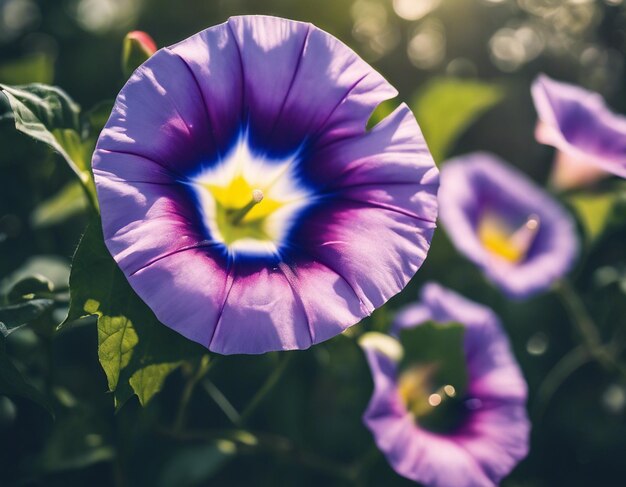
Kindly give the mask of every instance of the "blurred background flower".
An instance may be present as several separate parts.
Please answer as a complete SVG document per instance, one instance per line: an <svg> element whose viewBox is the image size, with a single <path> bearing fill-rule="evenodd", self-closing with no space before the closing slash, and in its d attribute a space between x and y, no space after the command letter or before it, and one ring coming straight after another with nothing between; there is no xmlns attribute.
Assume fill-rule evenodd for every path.
<svg viewBox="0 0 626 487"><path fill-rule="evenodd" d="M500 482L527 453L530 427L526 411L527 387L497 317L488 309L434 283L427 283L422 290L419 302L401 309L394 322L394 332L400 336L400 347L403 354L389 352L389 345L372 338L371 334L364 334L360 342L365 351L374 381L374 392L363 418L378 446L394 469L403 476L430 487L448 487L498 486ZM428 335L420 334L426 326L458 327L460 340L448 339L440 355L419 353L413 346L423 347ZM445 373L445 364L457 351L451 351L455 347L460 348L466 375L461 382ZM438 346L431 341L427 346L432 350Z"/></svg>

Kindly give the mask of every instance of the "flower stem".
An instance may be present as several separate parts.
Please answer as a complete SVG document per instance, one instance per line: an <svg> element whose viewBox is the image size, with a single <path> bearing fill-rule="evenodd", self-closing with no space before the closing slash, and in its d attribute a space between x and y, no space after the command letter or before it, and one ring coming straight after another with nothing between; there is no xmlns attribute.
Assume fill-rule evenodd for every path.
<svg viewBox="0 0 626 487"><path fill-rule="evenodd" d="M294 354L295 353L284 352L282 359L266 380L265 382L253 397L241 414L237 423L237 426L243 426L255 411L257 408L276 385L286 369Z"/></svg>
<svg viewBox="0 0 626 487"><path fill-rule="evenodd" d="M187 381L184 387L173 427L174 431L181 431L185 425L186 419L186 411L194 390L197 384L208 372L215 361L215 359L211 360L208 355L204 355L201 359L198 367L194 373L189 374Z"/></svg>
<svg viewBox="0 0 626 487"><path fill-rule="evenodd" d="M240 423L240 414L232 404L215 384L207 378L201 382L202 387L213 400L232 423L236 425Z"/></svg>
<svg viewBox="0 0 626 487"><path fill-rule="evenodd" d="M288 459L302 466L330 476L349 481L354 479L353 468L337 462L331 459L320 456L313 452L297 446L289 438L279 435L260 432L253 432L243 429L233 429L231 430L187 431L163 431L163 433L179 441L208 441L213 442L221 440L227 440L236 443L240 452L247 452L251 453L264 452Z"/></svg>
<svg viewBox="0 0 626 487"><path fill-rule="evenodd" d="M562 280L556 288L559 297L569 316L570 320L576 328L582 340L584 346L593 358L606 369L616 371L626 378L626 368L613 354L609 352L610 348L603 345L601 336L597 326L588 311L582 299L571 284L566 280Z"/></svg>

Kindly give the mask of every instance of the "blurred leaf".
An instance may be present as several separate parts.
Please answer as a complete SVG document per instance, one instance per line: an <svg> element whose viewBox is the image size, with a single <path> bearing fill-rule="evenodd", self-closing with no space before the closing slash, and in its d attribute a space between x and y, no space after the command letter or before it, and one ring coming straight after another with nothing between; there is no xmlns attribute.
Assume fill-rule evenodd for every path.
<svg viewBox="0 0 626 487"><path fill-rule="evenodd" d="M467 385L467 372L466 368L463 342L464 334L464 326L457 323L442 324L433 322L428 322L415 327L401 330L400 338L404 351L404 355L400 365L400 370L419 364L429 365L433 364L436 368L435 376L437 381L437 386L443 386L449 384L454 386L458 395L462 395Z"/></svg>
<svg viewBox="0 0 626 487"><path fill-rule="evenodd" d="M100 221L94 221L88 227L75 254L70 279L71 301L68 316L63 325L81 317L94 314L98 316L98 357L107 377L109 387L115 394L115 401L118 409L133 393L137 395L142 405L146 405L161 388L168 375L185 361L197 358L207 352L203 347L186 339L159 322L149 308L134 292L108 252L104 244Z"/></svg>
<svg viewBox="0 0 626 487"><path fill-rule="evenodd" d="M498 103L504 97L504 89L496 84L451 78L436 78L427 84L417 95L412 105L413 110L435 161L439 163L444 160L461 134L483 113Z"/></svg>
<svg viewBox="0 0 626 487"><path fill-rule="evenodd" d="M60 418L56 421L40 458L40 468L46 472L54 472L81 469L100 462L112 460L115 456L115 450L106 443L104 436L101 431L101 420L95 411L90 411L88 404L77 407L73 407L71 413Z"/></svg>
<svg viewBox="0 0 626 487"><path fill-rule="evenodd" d="M214 443L180 448L165 464L159 478L158 487L188 487L204 485L230 459L236 454L236 447L233 442L226 440L220 440Z"/></svg>
<svg viewBox="0 0 626 487"><path fill-rule="evenodd" d="M0 333L5 337L18 328L34 320L40 316L54 305L54 301L50 299L35 299L16 305L0 307Z"/></svg>
<svg viewBox="0 0 626 487"><path fill-rule="evenodd" d="M9 358L6 351L5 336L0 336L0 395L6 395L10 397L16 396L25 398L39 405L44 408L54 417L54 413L51 404L45 396L38 390L27 382L22 375Z"/></svg>
<svg viewBox="0 0 626 487"><path fill-rule="evenodd" d="M4 63L0 65L0 82L8 84L15 85L30 83L43 83L47 84L52 82L54 77L54 59L48 54L44 52L37 52L16 60Z"/></svg>
<svg viewBox="0 0 626 487"><path fill-rule="evenodd" d="M70 181L67 185L62 188L57 194L39 204L35 209L31 215L31 224L37 228L43 228L55 225L63 222L72 217L82 213L88 208L88 203L83 189L78 181Z"/></svg>
<svg viewBox="0 0 626 487"><path fill-rule="evenodd" d="M380 122L393 112L398 106L398 102L395 98L390 100L386 100L379 104L373 112L369 119L367 124L367 128L370 129Z"/></svg>
<svg viewBox="0 0 626 487"><path fill-rule="evenodd" d="M106 100L97 104L84 114L84 119L86 127L84 137L94 136L97 137L110 117L113 108L114 102L113 100Z"/></svg>
<svg viewBox="0 0 626 487"><path fill-rule="evenodd" d="M15 126L17 130L33 138L46 144L63 158L91 193L95 196L95 191L90 174L91 140L86 145L81 138L80 107L63 91L57 87L40 84L34 84L19 86L9 86L0 84L0 88L10 103L15 121Z"/></svg>
<svg viewBox="0 0 626 487"><path fill-rule="evenodd" d="M0 288L0 292L9 294L12 288L20 281L31 278L34 276L39 276L50 281L54 289L63 289L68 287L69 283L69 264L66 259L58 256L50 255L36 255L31 257L19 268L14 273L3 279Z"/></svg>
<svg viewBox="0 0 626 487"><path fill-rule="evenodd" d="M26 277L13 284L8 293L7 298L9 303L18 303L25 300L29 300L40 294L48 294L53 291L54 287L53 283L49 279L41 275L38 274Z"/></svg>
<svg viewBox="0 0 626 487"><path fill-rule="evenodd" d="M594 194L590 193L581 193L573 195L568 198L568 202L572 205L576 212L584 229L586 234L590 241L595 240L603 231L607 223L615 202L616 198L615 194L611 193Z"/></svg>

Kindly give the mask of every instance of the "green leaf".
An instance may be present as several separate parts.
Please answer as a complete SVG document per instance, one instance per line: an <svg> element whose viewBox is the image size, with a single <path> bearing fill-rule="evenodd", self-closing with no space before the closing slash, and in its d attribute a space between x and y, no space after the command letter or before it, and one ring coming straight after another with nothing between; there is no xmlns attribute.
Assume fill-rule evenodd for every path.
<svg viewBox="0 0 626 487"><path fill-rule="evenodd" d="M57 194L39 204L32 213L30 219L32 225L36 228L46 228L63 222L86 211L88 207L88 202L84 191L79 182L75 181L70 181L67 185L62 188Z"/></svg>
<svg viewBox="0 0 626 487"><path fill-rule="evenodd" d="M0 65L0 81L7 84L16 85L28 83L52 83L54 76L54 59L48 54L44 52L37 52L13 61L6 62Z"/></svg>
<svg viewBox="0 0 626 487"><path fill-rule="evenodd" d="M63 91L56 87L39 84L33 84L21 86L10 86L0 84L0 88L10 104L13 114L16 129L34 139L46 144L60 155L76 174L84 185L88 185L91 180L90 171L90 162L91 154L81 138L80 107Z"/></svg>
<svg viewBox="0 0 626 487"><path fill-rule="evenodd" d="M4 336L0 336L0 395L5 395L11 397L17 396L25 398L39 405L45 409L54 417L53 409L47 398L37 389L28 383L9 358L7 354L5 340Z"/></svg>
<svg viewBox="0 0 626 487"><path fill-rule="evenodd" d="M390 100L386 100L379 104L373 112L368 121L367 126L368 130L372 128L387 117L389 115L397 108L398 104L397 99L392 99Z"/></svg>
<svg viewBox="0 0 626 487"><path fill-rule="evenodd" d="M203 347L186 339L159 322L151 311L132 289L105 247L99 220L89 225L79 245L74 257L70 279L71 302L68 317L62 326L71 321L93 314L98 315L98 357L107 377L109 388L115 394L115 401L118 408L133 394L137 395L142 405L146 405L162 387L165 379L185 361L196 359L206 352Z"/></svg>
<svg viewBox="0 0 626 487"><path fill-rule="evenodd" d="M579 218L585 232L590 241L594 241L602 232L605 228L611 215L616 199L616 194L612 193L603 193L599 194L587 193L581 193L570 196L567 200L574 209Z"/></svg>
<svg viewBox="0 0 626 487"><path fill-rule="evenodd" d="M67 406L69 411L59 417L46 437L46 442L36 465L45 472L55 472L82 469L101 462L111 462L115 456L115 450L107 441L107 433L102 424L102 419L97 410L92 409L91 405L87 403L73 404Z"/></svg>
<svg viewBox="0 0 626 487"><path fill-rule="evenodd" d="M462 395L467 385L467 373L465 361L463 342L465 329L463 325L456 323L443 324L432 322L428 322L412 328L401 330L400 338L404 351L404 355L400 365L400 371L416 365L433 365L435 369L436 386L453 385L458 395Z"/></svg>
<svg viewBox="0 0 626 487"><path fill-rule="evenodd" d="M219 440L214 443L184 447L179 449L176 454L171 456L165 464L158 478L158 487L189 487L201 485L205 485L208 480L215 475L224 464L236 454L236 445L230 440Z"/></svg>
<svg viewBox="0 0 626 487"><path fill-rule="evenodd" d="M11 304L24 302L23 301L32 299L40 294L47 295L53 291L54 287L53 283L45 276L38 274L21 279L11 286L7 295L8 302Z"/></svg>
<svg viewBox="0 0 626 487"><path fill-rule="evenodd" d="M0 333L5 337L20 327L34 320L39 317L54 305L54 301L50 299L34 299L30 301L15 305L0 307Z"/></svg>
<svg viewBox="0 0 626 487"><path fill-rule="evenodd" d="M417 95L412 105L413 110L432 154L437 163L441 162L449 153L459 136L483 113L501 101L504 95L504 89L496 84L452 78L436 78L427 84Z"/></svg>

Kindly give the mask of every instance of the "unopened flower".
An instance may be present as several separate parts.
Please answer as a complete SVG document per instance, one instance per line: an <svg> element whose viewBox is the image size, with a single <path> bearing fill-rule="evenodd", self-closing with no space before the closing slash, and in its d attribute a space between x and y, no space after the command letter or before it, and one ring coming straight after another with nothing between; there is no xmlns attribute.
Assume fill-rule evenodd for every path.
<svg viewBox="0 0 626 487"><path fill-rule="evenodd" d="M376 105L398 93L382 77L340 41L310 24L263 16L236 17L156 53L135 72L118 96L112 115L99 140L93 162L106 244L133 288L164 324L218 353L249 353L304 348L336 335L365 316L401 290L424 261L433 234L437 212L438 173L413 115L405 104L368 132L365 125Z"/></svg>
<svg viewBox="0 0 626 487"><path fill-rule="evenodd" d="M526 412L527 387L498 319L491 310L458 295L435 284L427 284L422 292L421 301L402 310L396 319L395 331L421 325L426 322L446 323L453 322L464 325L463 348L467 373L467 385L464 393L447 384L436 390L428 388L429 368L425 364L400 370L399 365L403 349L399 342L385 335L364 335L361 344L365 351L374 382L374 392L363 418L374 437L376 443L394 470L401 475L429 487L495 487L528 453L530 424ZM451 401L455 401L455 407L446 410L455 415L447 431L431 431L426 425L428 417ZM426 405L416 409L415 404Z"/></svg>
<svg viewBox="0 0 626 487"><path fill-rule="evenodd" d="M546 289L570 270L577 254L578 244L573 219L555 200L524 175L494 156L486 153L473 153L447 162L442 169L441 188L439 195L441 221L453 243L460 252L479 266L490 280L500 287L509 297L522 298Z"/></svg>
<svg viewBox="0 0 626 487"><path fill-rule="evenodd" d="M626 117L613 113L600 95L576 86L553 80L545 75L540 75L535 81L532 87L532 94L539 117L535 138L540 142L554 147L558 150L551 178L554 186L561 189L570 189L589 184L613 174L626 178Z"/></svg>
<svg viewBox="0 0 626 487"><path fill-rule="evenodd" d="M142 31L130 31L125 37L123 41L122 54L122 68L126 77L130 76L135 69L153 55L157 50L156 44L150 35Z"/></svg>

